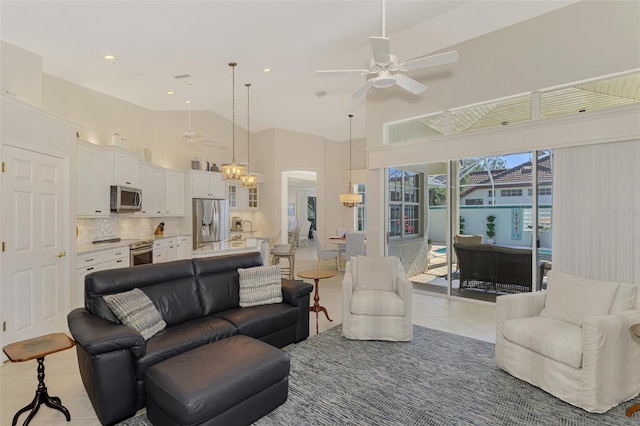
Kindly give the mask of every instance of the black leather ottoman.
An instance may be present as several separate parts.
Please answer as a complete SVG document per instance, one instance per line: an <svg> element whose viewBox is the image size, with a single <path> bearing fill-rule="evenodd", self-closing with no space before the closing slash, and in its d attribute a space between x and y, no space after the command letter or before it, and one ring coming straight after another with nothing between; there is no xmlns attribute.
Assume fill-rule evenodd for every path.
<svg viewBox="0 0 640 426"><path fill-rule="evenodd" d="M288 396L288 376L291 362L287 353L261 341L245 336L233 336L197 348L161 362L149 368L145 374L144 387L147 398L147 416L154 425L168 426L173 425L239 425L252 423L286 401Z"/></svg>

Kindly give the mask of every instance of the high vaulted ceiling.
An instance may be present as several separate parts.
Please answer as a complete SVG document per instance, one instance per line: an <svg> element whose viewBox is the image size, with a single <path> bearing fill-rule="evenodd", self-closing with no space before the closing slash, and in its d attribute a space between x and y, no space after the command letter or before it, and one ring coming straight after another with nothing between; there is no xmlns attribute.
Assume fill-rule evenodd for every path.
<svg viewBox="0 0 640 426"><path fill-rule="evenodd" d="M314 70L367 68L371 54L368 37L382 34L382 2L357 0L221 1L4 1L0 3L0 39L42 56L44 72L149 109L163 111L185 111L184 101L190 96L193 111L212 111L228 119L232 117L231 61L237 62L235 84L236 122L242 124L246 116L246 83L251 83L251 130L255 132L269 128L283 128L321 136L334 140L346 140L348 133L346 114L365 117L365 98L351 100L349 96L364 80L363 76L315 77ZM444 50L453 45L565 6L576 1L424 1L388 0L386 7L386 34L391 40L391 51L404 61ZM353 138L365 136L363 119L354 121ZM173 76L190 74L191 89L189 94L184 80L177 80ZM117 57L112 61L102 60L107 53ZM447 65L454 73L456 64ZM177 92L172 96L166 95L169 90ZM417 96L429 96L428 90Z"/></svg>

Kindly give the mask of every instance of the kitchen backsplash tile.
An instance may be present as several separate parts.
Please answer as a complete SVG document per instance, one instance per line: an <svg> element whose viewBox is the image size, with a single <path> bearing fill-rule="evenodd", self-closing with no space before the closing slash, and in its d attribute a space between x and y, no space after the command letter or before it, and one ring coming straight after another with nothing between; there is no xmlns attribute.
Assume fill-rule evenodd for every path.
<svg viewBox="0 0 640 426"><path fill-rule="evenodd" d="M76 224L78 228L77 244L89 244L98 239L110 237L118 237L124 239L129 239L144 238L153 235L156 226L161 222L165 222L165 234L191 234L191 230L185 230L185 218L162 218L128 217L119 215L111 218L102 218L98 219L78 218Z"/></svg>

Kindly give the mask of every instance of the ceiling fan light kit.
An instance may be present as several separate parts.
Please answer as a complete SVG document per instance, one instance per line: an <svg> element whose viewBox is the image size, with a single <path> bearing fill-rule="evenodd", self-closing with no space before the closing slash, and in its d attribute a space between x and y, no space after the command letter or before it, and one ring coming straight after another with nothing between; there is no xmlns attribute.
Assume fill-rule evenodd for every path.
<svg viewBox="0 0 640 426"><path fill-rule="evenodd" d="M403 72L447 64L458 61L459 57L457 51L453 51L427 56L404 62L399 62L398 58L390 53L389 39L385 34L385 0L382 4L382 37L373 36L369 38L373 56L368 70L357 69L345 70L330 70L316 71L316 76L335 76L349 74L374 75L361 85L351 94L350 98L354 99L364 95L371 87L381 89L391 87L396 85L416 95L426 90L427 86L403 74Z"/></svg>
<svg viewBox="0 0 640 426"><path fill-rule="evenodd" d="M339 194L339 202L343 204L345 207L352 208L356 206L362 202L362 195L353 193L353 186L351 180L351 158L352 130L352 121L353 115L349 113L349 177L348 188L347 193Z"/></svg>
<svg viewBox="0 0 640 426"><path fill-rule="evenodd" d="M246 174L245 171L246 169L244 165L238 164L235 163L235 67L238 63L232 62L228 64L232 69L232 163L225 163L221 165L221 170L223 179L228 180L236 180L240 179L242 175Z"/></svg>

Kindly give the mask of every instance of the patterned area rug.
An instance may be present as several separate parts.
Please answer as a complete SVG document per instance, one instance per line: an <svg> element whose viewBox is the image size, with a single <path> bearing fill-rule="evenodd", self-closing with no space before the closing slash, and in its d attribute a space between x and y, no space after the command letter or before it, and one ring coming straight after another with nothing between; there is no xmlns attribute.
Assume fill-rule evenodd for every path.
<svg viewBox="0 0 640 426"><path fill-rule="evenodd" d="M414 340L409 343L366 341L351 341L341 337L339 326L285 349L291 354L290 388L288 401L255 423L256 426L305 425L481 425L544 425L581 426L638 425L639 419L625 417L625 409L640 398L624 403L604 414L591 414L563 402L539 389L512 377L495 366L493 344L426 328L414 326ZM123 426L150 425L144 414L119 424Z"/></svg>

